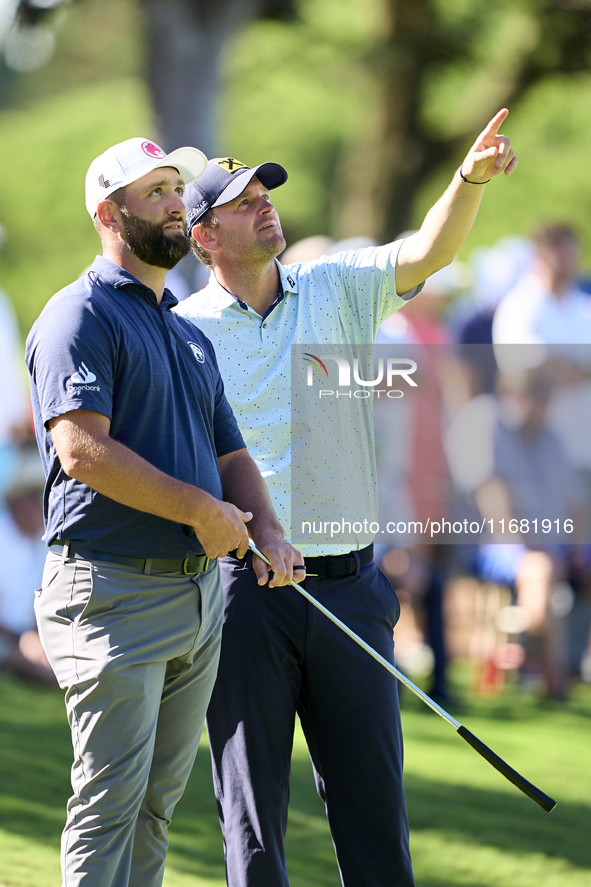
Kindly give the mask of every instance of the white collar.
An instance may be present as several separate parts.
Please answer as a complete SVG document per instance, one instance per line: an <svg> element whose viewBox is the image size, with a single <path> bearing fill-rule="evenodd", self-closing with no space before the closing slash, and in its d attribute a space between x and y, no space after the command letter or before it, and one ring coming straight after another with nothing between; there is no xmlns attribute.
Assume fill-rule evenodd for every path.
<svg viewBox="0 0 591 887"><path fill-rule="evenodd" d="M208 291L208 299L219 311L234 306L238 306L242 307L245 303L226 289L217 279L214 272L212 270L207 287ZM286 295L289 293L296 295L298 291L298 283L297 274L292 270L292 266L284 266L275 258L280 278L282 292Z"/></svg>

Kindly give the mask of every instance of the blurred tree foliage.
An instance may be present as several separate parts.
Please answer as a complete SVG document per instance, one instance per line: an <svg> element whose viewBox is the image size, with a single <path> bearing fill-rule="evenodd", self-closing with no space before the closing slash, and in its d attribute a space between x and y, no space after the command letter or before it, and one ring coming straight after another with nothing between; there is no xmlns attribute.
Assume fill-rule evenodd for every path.
<svg viewBox="0 0 591 887"><path fill-rule="evenodd" d="M515 109L524 94L549 74L589 71L591 60L591 3L572 0L498 0L493 5L487 0L383 0L380 34L365 61L372 80L367 120L343 158L343 183L352 178L359 154L367 159L367 173L364 190L341 188L339 219L345 231L351 229L354 221L362 220L364 230L384 238L391 238L408 225L418 185L444 164L447 168L501 106Z"/></svg>
<svg viewBox="0 0 591 887"><path fill-rule="evenodd" d="M148 43L144 63L161 140L169 147L183 143L198 144L209 153L216 141L216 111L219 101L223 50L235 33L256 17L283 21L282 30L296 52L333 43L352 67L364 70L365 99L350 138L343 138L335 176L337 230L345 235L360 227L377 238L388 239L408 225L418 184L456 156L502 105L515 106L526 91L549 74L588 71L591 63L591 3L587 0L460 0L368 0L355 6L328 0L176 0L136 0ZM20 0L17 12L22 28L37 26L54 11L72 0ZM267 111L266 80L257 92ZM351 187L362 167L364 188ZM258 55L251 70L264 67L264 55ZM291 53L287 50L283 63L291 63Z"/></svg>
<svg viewBox="0 0 591 887"><path fill-rule="evenodd" d="M26 70L35 64L35 54L42 62L49 50L51 22L59 27L60 19L55 16L72 3L88 5L92 1L101 11L98 37L103 36L102 51L111 55L111 35L117 41L117 31L121 26L121 18L130 14L126 7L134 7L135 27L139 32L143 50L142 68L151 92L156 124L164 145L197 144L210 153L214 138L215 110L220 91L219 75L221 52L231 36L253 18L288 20L294 16L296 0L206 0L137 0L133 3L123 0L112 19L102 0L17 0L15 7L15 24L8 38L8 52L5 56L17 69Z"/></svg>
<svg viewBox="0 0 591 887"><path fill-rule="evenodd" d="M0 114L0 135L15 172L0 206L0 219L9 232L7 245L0 255L0 271L26 326L44 299L91 261L97 241L82 204L80 183L89 161L111 143L141 132L169 147L190 143L216 154L232 154L250 165L273 158L289 167L290 181L275 194L289 241L317 232L339 237L365 233L384 240L415 224L446 183L471 142L496 110L506 104L512 112L503 130L513 139L522 164L510 183L498 182L488 191L471 244L490 241L507 233L527 233L535 219L556 213L578 222L591 244L591 186L584 177L590 98L591 0L388 0L138 0L20 0L20 27L27 40L5 42L5 57L36 51L31 29L53 30L56 55L36 72L23 63L18 77L5 64L0 73L0 99L7 109ZM24 237L30 236L30 214L51 221L36 242L38 262L23 262ZM19 174L34 184L34 194L19 191ZM60 182L60 200L50 191ZM33 302L20 309L21 297Z"/></svg>

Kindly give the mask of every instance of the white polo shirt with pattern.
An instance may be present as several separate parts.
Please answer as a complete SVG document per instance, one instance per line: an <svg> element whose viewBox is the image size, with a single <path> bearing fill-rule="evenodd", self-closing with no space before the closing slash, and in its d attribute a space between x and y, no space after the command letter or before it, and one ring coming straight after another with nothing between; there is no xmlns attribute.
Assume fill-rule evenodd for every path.
<svg viewBox="0 0 591 887"><path fill-rule="evenodd" d="M313 261L283 266L278 262L282 296L264 318L221 286L212 274L207 286L181 303L174 309L196 324L213 342L226 392L249 451L266 482L279 519L289 540L307 556L336 555L363 548L373 541L374 533L362 531L342 545L303 541L299 528L291 528L292 478L291 345L299 345L373 345L380 323L421 291L422 284L403 296L396 295L395 274L397 257L402 239L389 245L343 252ZM325 447L313 447L306 457L304 476L295 476L293 493L325 506L326 514L346 516L351 500L351 490L355 487L358 512L367 516L367 524L377 520L377 490L371 398L365 400L358 427L341 429Z"/></svg>

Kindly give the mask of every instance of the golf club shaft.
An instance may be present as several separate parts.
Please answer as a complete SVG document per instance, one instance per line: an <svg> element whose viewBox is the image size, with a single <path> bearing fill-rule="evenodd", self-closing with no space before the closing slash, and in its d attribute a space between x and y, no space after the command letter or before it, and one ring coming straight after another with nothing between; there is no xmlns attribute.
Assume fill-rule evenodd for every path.
<svg viewBox="0 0 591 887"><path fill-rule="evenodd" d="M290 584L317 609L402 683L443 719L454 728L459 735L512 783L549 813L556 805L555 801L523 777L487 746L443 709L394 666L383 657L300 585L291 579ZM258 549L251 539L249 545L252 551L269 566L270 562Z"/></svg>

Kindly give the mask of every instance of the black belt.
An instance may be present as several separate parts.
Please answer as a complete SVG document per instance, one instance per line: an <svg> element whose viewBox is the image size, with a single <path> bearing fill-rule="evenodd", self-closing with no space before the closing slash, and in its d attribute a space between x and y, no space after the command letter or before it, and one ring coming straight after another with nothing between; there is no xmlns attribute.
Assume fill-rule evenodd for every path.
<svg viewBox="0 0 591 887"><path fill-rule="evenodd" d="M188 575L205 572L213 561L204 555L180 559L147 559L122 556L94 550L78 544L56 541L49 546L50 550L62 555L67 547L66 557L92 561L109 562L138 568L148 574L152 572L157 573L179 572Z"/></svg>
<svg viewBox="0 0 591 887"><path fill-rule="evenodd" d="M341 555L310 557L305 557L306 575L311 577L328 578L337 578L352 575L357 572L357 564L361 567L371 563L373 559L373 543L365 548L358 551Z"/></svg>

